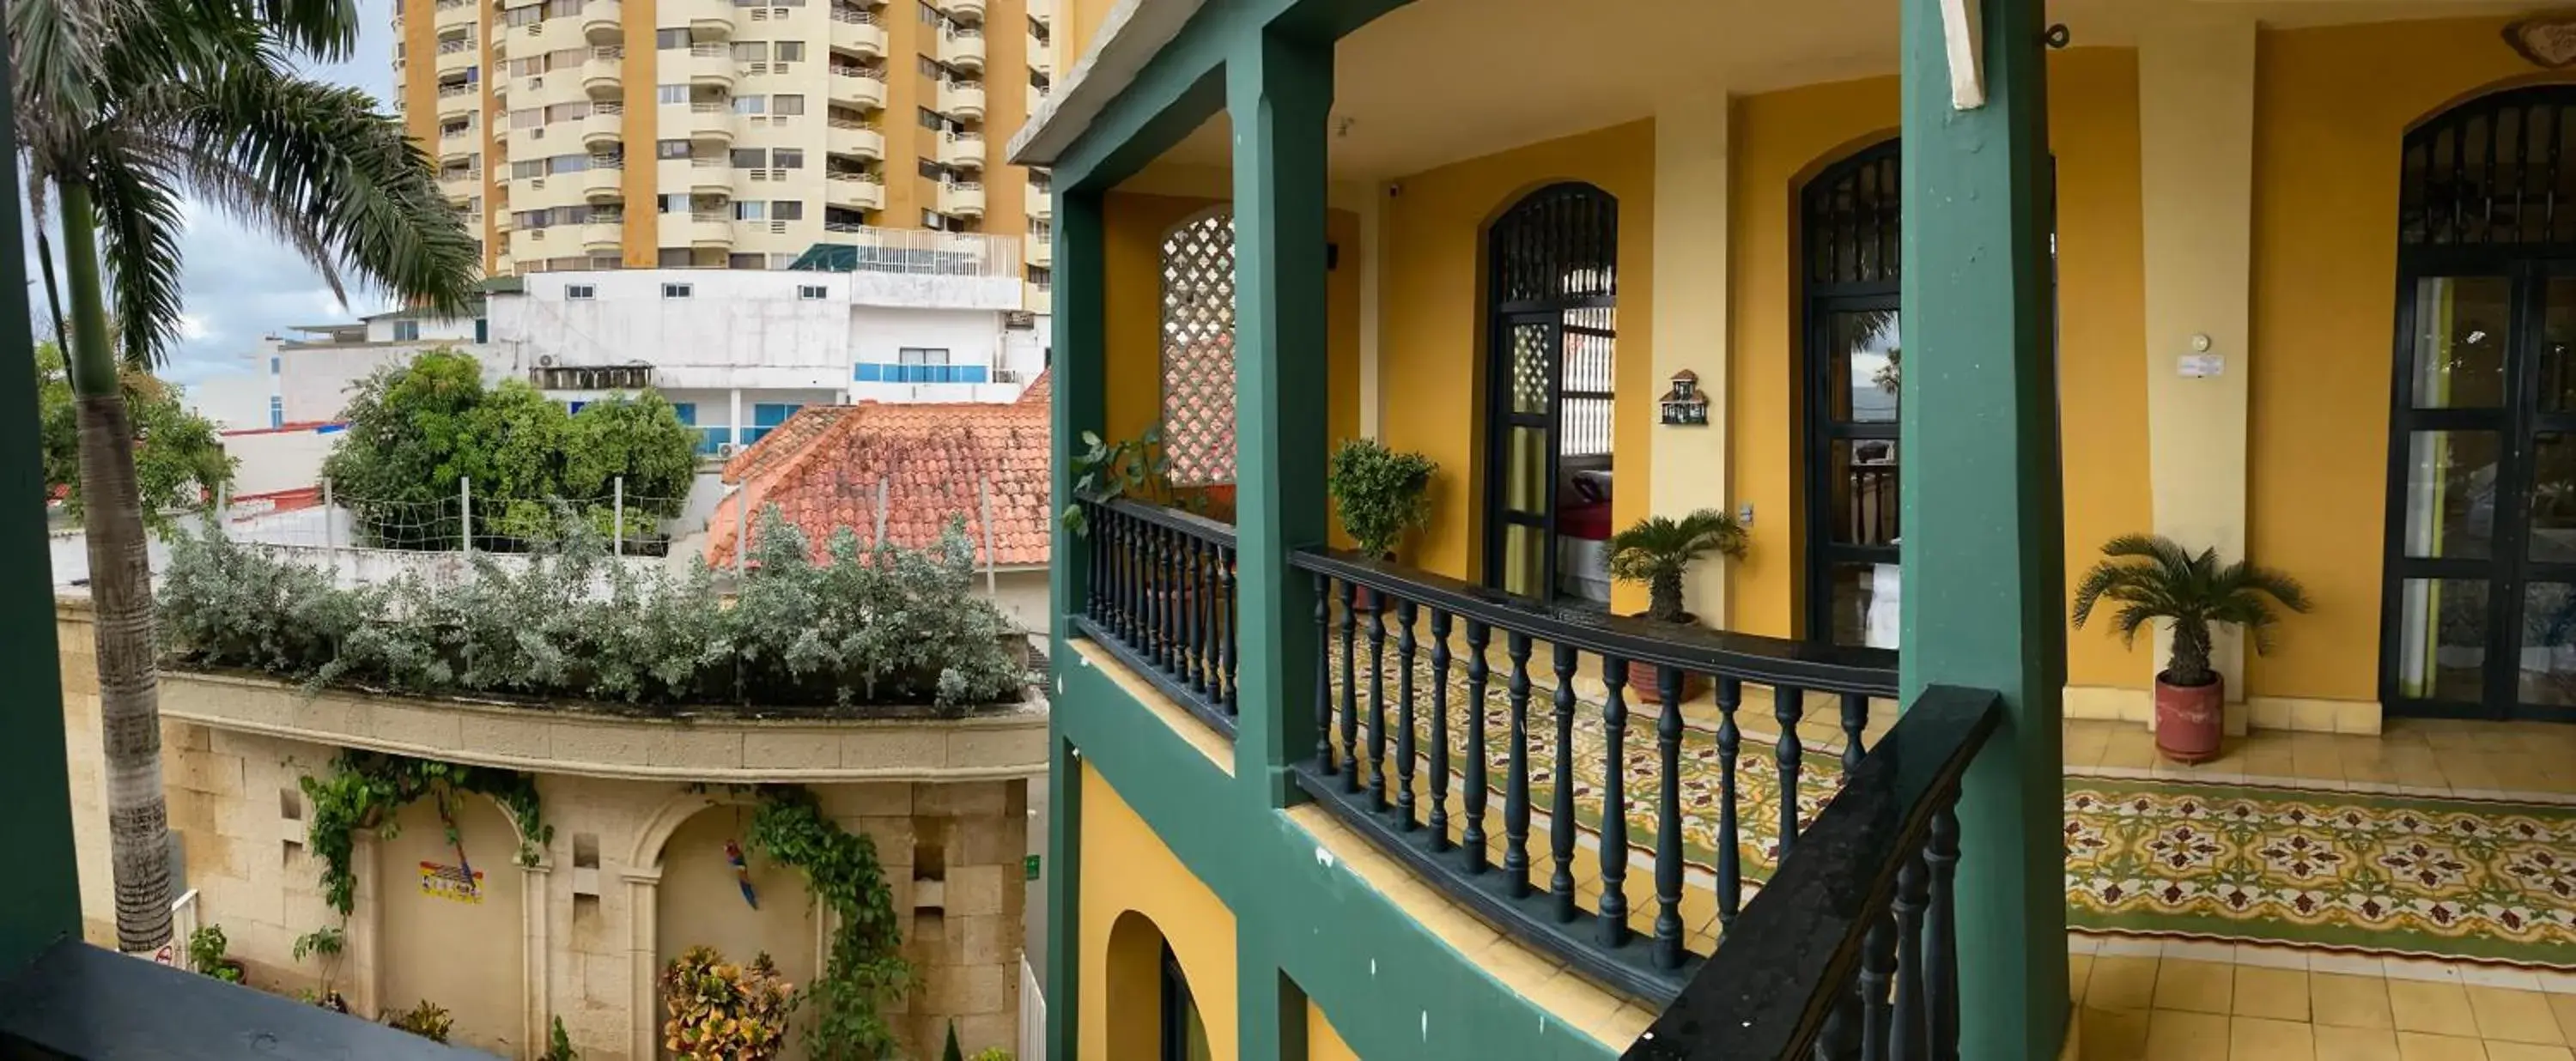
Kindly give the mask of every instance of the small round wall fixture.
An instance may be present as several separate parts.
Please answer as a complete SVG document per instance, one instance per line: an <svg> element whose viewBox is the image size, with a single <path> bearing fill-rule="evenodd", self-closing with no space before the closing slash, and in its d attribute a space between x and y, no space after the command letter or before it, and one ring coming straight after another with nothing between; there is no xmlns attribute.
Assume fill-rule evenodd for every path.
<svg viewBox="0 0 2576 1061"><path fill-rule="evenodd" d="M2071 31L2065 23L2056 23L2047 27L2043 36L2043 42L2049 49L2064 49L2071 44Z"/></svg>

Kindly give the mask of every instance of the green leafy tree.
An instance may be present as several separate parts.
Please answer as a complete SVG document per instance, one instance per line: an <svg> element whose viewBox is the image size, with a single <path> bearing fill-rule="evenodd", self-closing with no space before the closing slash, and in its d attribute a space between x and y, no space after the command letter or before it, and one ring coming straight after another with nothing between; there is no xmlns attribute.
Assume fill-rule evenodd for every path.
<svg viewBox="0 0 2576 1061"><path fill-rule="evenodd" d="M237 463L224 452L215 424L185 408L179 391L148 373L128 368L120 371L120 387L133 420L135 472L145 525L156 533L170 529L173 511L201 507L205 498L230 485ZM84 512L84 500L79 473L79 436L77 408L62 350L57 343L45 342L36 347L41 439L47 488L64 491L66 512L78 519Z"/></svg>
<svg viewBox="0 0 2576 1061"><path fill-rule="evenodd" d="M632 541L678 512L695 473L695 435L660 394L613 395L574 412L520 380L485 388L479 361L453 350L437 348L361 381L343 416L349 427L322 470L368 540L389 548L426 549L454 546L459 536L460 479L470 479L476 547L514 550L556 535L562 525L555 505L569 501L577 517L606 537L612 535L614 482L625 476L626 540Z"/></svg>
<svg viewBox="0 0 2576 1061"><path fill-rule="evenodd" d="M134 444L137 434L119 368L149 368L162 362L182 321L182 195L193 195L270 233L317 267L336 293L350 274L414 305L444 312L462 308L475 285L478 247L438 189L429 160L367 92L301 77L295 67L352 53L361 10L345 0L14 0L7 7L14 113L31 214L57 222L64 292L52 284L55 250L39 228L38 249L58 330L67 330L92 583L110 859L120 949L152 952L170 940L169 845L161 784L151 583ZM123 326L111 343L110 314Z"/></svg>

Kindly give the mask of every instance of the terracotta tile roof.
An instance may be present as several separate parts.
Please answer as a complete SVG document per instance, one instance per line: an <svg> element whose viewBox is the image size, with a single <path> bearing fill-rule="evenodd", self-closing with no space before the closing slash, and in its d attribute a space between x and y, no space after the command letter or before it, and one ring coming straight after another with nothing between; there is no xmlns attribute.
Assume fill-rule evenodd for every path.
<svg viewBox="0 0 2576 1061"><path fill-rule="evenodd" d="M805 532L816 558L821 560L833 531L848 526L865 542L874 535L880 481L884 484L886 537L898 545L916 548L934 544L950 518L964 517L980 563L986 560L977 484L983 484L993 513L993 562L1004 567L1047 564L1052 538L1049 379L1042 374L1015 404L867 404L806 408L727 463L724 478L744 488L718 505L710 523L706 557L718 568L733 563L741 497L750 496L754 515L773 503Z"/></svg>

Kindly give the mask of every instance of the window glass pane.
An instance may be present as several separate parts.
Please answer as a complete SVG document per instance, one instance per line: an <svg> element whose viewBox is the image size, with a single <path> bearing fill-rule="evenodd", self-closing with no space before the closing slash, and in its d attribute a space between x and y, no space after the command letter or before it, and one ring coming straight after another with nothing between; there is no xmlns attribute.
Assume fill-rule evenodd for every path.
<svg viewBox="0 0 2576 1061"><path fill-rule="evenodd" d="M691 142L685 139L666 139L656 141L656 154L659 159L685 159L691 156Z"/></svg>
<svg viewBox="0 0 2576 1061"><path fill-rule="evenodd" d="M661 85L657 87L657 97L660 103L666 104L683 103L690 101L689 86L683 85Z"/></svg>
<svg viewBox="0 0 2576 1061"><path fill-rule="evenodd" d="M1539 529L1519 524L1506 524L1504 529L1501 561L1498 565L1503 589L1514 596L1538 597L1543 574L1541 548L1545 540Z"/></svg>
<svg viewBox="0 0 2576 1061"><path fill-rule="evenodd" d="M775 60L782 62L802 61L805 55L805 44L800 41L780 41L775 43Z"/></svg>
<svg viewBox="0 0 2576 1061"><path fill-rule="evenodd" d="M1898 647L1900 566L1893 563L1835 563L1829 573L1831 600L1832 641L1836 644L1894 649Z"/></svg>
<svg viewBox="0 0 2576 1061"><path fill-rule="evenodd" d="M1514 324L1509 337L1512 369L1511 412L1527 414L1545 413L1548 394L1548 327L1543 324Z"/></svg>
<svg viewBox="0 0 2576 1061"><path fill-rule="evenodd" d="M1546 434L1543 429L1534 427L1512 427L1506 439L1503 474L1503 503L1508 510L1526 513L1543 513L1547 504L1547 469Z"/></svg>
<svg viewBox="0 0 2576 1061"><path fill-rule="evenodd" d="M738 148L731 151L731 163L736 168L763 168L766 163L766 150L757 148Z"/></svg>
<svg viewBox="0 0 2576 1061"><path fill-rule="evenodd" d="M656 37L657 49L675 49L689 47L689 31L685 28L665 28L657 30Z"/></svg>
<svg viewBox="0 0 2576 1061"><path fill-rule="evenodd" d="M2576 410L2576 277L2557 276L2549 278L2546 286L2542 344L2538 352L2537 401L2543 410L2553 412Z"/></svg>
<svg viewBox="0 0 2576 1061"><path fill-rule="evenodd" d="M1615 310L1610 307L1592 307L1564 311L1561 333L1561 395L1559 449L1563 456L1607 456L1611 451L1615 330Z"/></svg>
<svg viewBox="0 0 2576 1061"><path fill-rule="evenodd" d="M1830 480L1831 540L1841 544L1892 545L1898 541L1898 448L1895 439L1835 439L1830 446L1834 472Z"/></svg>
<svg viewBox="0 0 2576 1061"><path fill-rule="evenodd" d="M766 98L761 96L738 96L733 101L733 109L736 114L757 115L765 112Z"/></svg>
<svg viewBox="0 0 2576 1061"><path fill-rule="evenodd" d="M800 115L804 114L804 98L800 95L778 95L771 97L771 113L778 115Z"/></svg>
<svg viewBox="0 0 2576 1061"><path fill-rule="evenodd" d="M2483 408L2503 405L2506 338L2510 328L2510 281L2502 277L2429 277L2418 280L2415 306L2413 368L2413 404L2420 408Z"/></svg>
<svg viewBox="0 0 2576 1061"><path fill-rule="evenodd" d="M2407 579L2401 587L2398 672L2400 695L2411 698L2475 702L2483 700L2482 685L2489 628L2488 583L2478 579Z"/></svg>
<svg viewBox="0 0 2576 1061"><path fill-rule="evenodd" d="M772 150L772 167L783 169L795 169L802 168L802 149L777 148ZM791 97L778 97L783 100Z"/></svg>
<svg viewBox="0 0 2576 1061"><path fill-rule="evenodd" d="M2576 704L2576 584L2535 582L2525 586L2517 696L2520 702L2563 706Z"/></svg>
<svg viewBox="0 0 2576 1061"><path fill-rule="evenodd" d="M2496 481L2500 448L2496 433L2479 431L2418 431L2410 436L2404 544L2409 557L2485 558L2491 555L2491 539L2495 530Z"/></svg>
<svg viewBox="0 0 2576 1061"><path fill-rule="evenodd" d="M1834 418L1842 422L1891 423L1899 419L1898 393L1900 357L1897 312L1892 310L1831 313L1826 324L1828 352L1827 384Z"/></svg>
<svg viewBox="0 0 2576 1061"><path fill-rule="evenodd" d="M2576 563L2576 438L2561 432L2541 432L2533 435L2532 462L2533 481L2529 501L2527 556L2534 560Z"/></svg>
<svg viewBox="0 0 2576 1061"><path fill-rule="evenodd" d="M770 219L782 221L794 221L802 219L802 202L793 200L774 201L770 206Z"/></svg>

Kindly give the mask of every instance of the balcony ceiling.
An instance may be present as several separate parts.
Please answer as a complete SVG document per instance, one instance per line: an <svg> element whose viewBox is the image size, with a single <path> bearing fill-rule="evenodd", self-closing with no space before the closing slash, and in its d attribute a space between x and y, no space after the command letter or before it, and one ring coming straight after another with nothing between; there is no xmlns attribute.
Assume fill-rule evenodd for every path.
<svg viewBox="0 0 2576 1061"><path fill-rule="evenodd" d="M1724 91L1741 94L1894 73L1897 65L1897 5L1891 0L1598 0L1573 18L1558 0L1419 0L1369 25L1339 43L1331 175L1342 180L1387 179L1508 148L1650 116L1659 100ZM2510 13L2530 4L2477 0L2051 0L2050 18L2068 24L2076 46L2135 44L2141 26L2157 18L2250 16L2273 28ZM1226 117L1220 113L1160 160L1190 166L1226 166L1230 140Z"/></svg>

